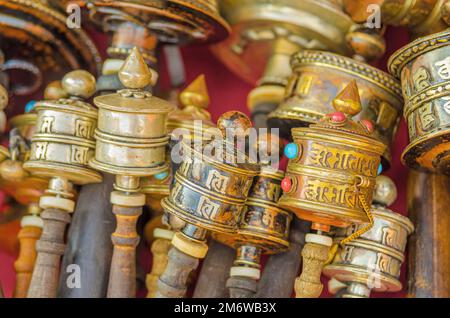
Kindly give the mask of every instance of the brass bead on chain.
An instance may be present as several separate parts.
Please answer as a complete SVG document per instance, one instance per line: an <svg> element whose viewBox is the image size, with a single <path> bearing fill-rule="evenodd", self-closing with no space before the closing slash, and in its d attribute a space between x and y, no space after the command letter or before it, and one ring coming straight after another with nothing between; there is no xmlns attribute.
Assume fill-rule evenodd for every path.
<svg viewBox="0 0 450 318"><path fill-rule="evenodd" d="M65 248L64 238L66 226L71 220L70 215L74 210L75 205L73 185L101 182L101 176L95 171L88 167L88 161L94 154L95 145L94 132L97 122L97 110L84 100L90 97L95 91L95 78L86 71L79 70L68 73L62 80L62 86L70 98L41 101L37 102L35 108L37 114L36 133L33 135L29 160L24 164L24 168L34 176L50 178L49 185L44 195L40 197L39 205L43 210L41 216L44 222L42 236L36 244L37 256L28 294L30 298L55 298L60 269L60 260Z"/></svg>
<svg viewBox="0 0 450 318"><path fill-rule="evenodd" d="M165 157L169 137L166 132L166 123L167 115L174 107L167 102L154 96L144 89L152 82L152 72L145 62L139 49L134 47L118 73L119 78L125 89L120 90L116 93L96 97L93 102L99 107L99 116L98 127L95 132L95 137L97 141L95 156L89 163L91 167L101 171L116 175L114 187L110 200L113 205L113 212L116 216L117 224L116 230L112 235L112 241L114 246L107 297L135 297L136 281L135 254L139 238L136 232L136 222L142 212L142 208L145 204L145 195L141 191L140 178L161 173L168 169Z"/></svg>

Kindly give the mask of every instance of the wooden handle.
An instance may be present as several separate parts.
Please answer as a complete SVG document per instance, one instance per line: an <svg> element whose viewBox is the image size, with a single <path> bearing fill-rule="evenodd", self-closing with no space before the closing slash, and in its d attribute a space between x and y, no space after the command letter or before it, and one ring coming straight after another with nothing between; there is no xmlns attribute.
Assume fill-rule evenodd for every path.
<svg viewBox="0 0 450 318"><path fill-rule="evenodd" d="M169 251L167 267L164 272L160 277L157 283L157 290L155 294L155 298L182 298L186 296L187 284L190 273L198 267L199 262L198 258L193 257L182 252L173 246Z"/></svg>
<svg viewBox="0 0 450 318"><path fill-rule="evenodd" d="M36 259L37 254L36 249L36 241L40 238L42 231L41 227L33 226L24 226L19 232L18 237L20 245L19 255L18 258L14 264L14 266L16 273L16 284L14 294L14 298L26 298L31 279L32 274Z"/></svg>
<svg viewBox="0 0 450 318"><path fill-rule="evenodd" d="M258 286L258 282L252 278L240 276L234 276L227 279L226 287L229 288L230 298L249 298L254 297L257 291Z"/></svg>
<svg viewBox="0 0 450 318"><path fill-rule="evenodd" d="M68 212L60 209L46 209L41 214L44 223L41 237L36 243L36 248L37 254L36 261L28 293L28 298L55 298L56 296L60 267L60 261L65 249L64 237L66 225L70 223L71 218Z"/></svg>
<svg viewBox="0 0 450 318"><path fill-rule="evenodd" d="M148 293L146 298L154 298L156 293L157 283L159 278L163 273L167 266L168 260L168 255L171 245L170 240L159 238L152 243L151 250L153 254L152 263L152 268L151 273L147 275L146 282Z"/></svg>
<svg viewBox="0 0 450 318"><path fill-rule="evenodd" d="M408 180L408 189L407 193L409 217L416 227L409 240L408 247L408 297L423 298L450 298L450 246L450 215L449 211L450 199L450 176L411 171Z"/></svg>
<svg viewBox="0 0 450 318"><path fill-rule="evenodd" d="M142 207L129 207L113 205L113 212L116 217L117 226L115 231L112 235L113 251L107 296L109 298L131 298L135 297L136 291L136 247L139 242L139 237L136 231L136 226L138 218L142 213Z"/></svg>
<svg viewBox="0 0 450 318"><path fill-rule="evenodd" d="M322 271L324 264L328 257L329 247L324 245L312 243L306 243L302 251L303 263L303 267L301 275L295 280L295 286L296 298L317 298L321 295L323 287L320 280Z"/></svg>

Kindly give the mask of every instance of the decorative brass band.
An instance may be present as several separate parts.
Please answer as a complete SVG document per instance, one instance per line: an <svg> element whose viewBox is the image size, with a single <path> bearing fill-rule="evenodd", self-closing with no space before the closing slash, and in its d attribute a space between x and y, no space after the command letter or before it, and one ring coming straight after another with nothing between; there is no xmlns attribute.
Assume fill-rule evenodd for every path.
<svg viewBox="0 0 450 318"><path fill-rule="evenodd" d="M356 80L361 98L362 110L354 119L370 119L375 125L376 137L382 141L388 147L383 156L383 165L386 170L391 160L390 146L398 126L403 105L400 84L396 79L384 72L368 65L350 58L328 52L312 51L305 50L293 55L291 62L293 73L286 87L285 98L275 111L269 114L268 124L272 127L281 127L280 134L286 138L290 139L290 131L291 127L305 126L318 121L326 114L333 112L332 101L335 96L343 87L347 83L354 79Z"/></svg>
<svg viewBox="0 0 450 318"><path fill-rule="evenodd" d="M389 291L394 292L400 290L402 286L399 280L401 265L404 260L404 253L406 246L407 238L415 228L409 219L394 212L382 206L374 205L372 211L374 218L374 224L373 228L356 239L344 245L338 252L332 263L324 268L323 273L329 277L333 277L342 282L353 282L362 284L375 291ZM335 240L336 242L356 231L359 226L352 226L346 229L337 229Z"/></svg>
<svg viewBox="0 0 450 318"><path fill-rule="evenodd" d="M449 173L450 161L450 59L448 55L450 44L450 29L446 31L421 38L409 44L392 55L389 61L389 69L391 73L402 79L403 94L405 98L404 116L407 121L410 143L404 151L401 160L411 168L434 172Z"/></svg>

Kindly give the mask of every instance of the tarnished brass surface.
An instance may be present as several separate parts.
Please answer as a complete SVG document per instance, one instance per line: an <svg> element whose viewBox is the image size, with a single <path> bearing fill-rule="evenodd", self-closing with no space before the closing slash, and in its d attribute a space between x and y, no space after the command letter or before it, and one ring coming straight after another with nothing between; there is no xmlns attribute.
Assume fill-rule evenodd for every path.
<svg viewBox="0 0 450 318"><path fill-rule="evenodd" d="M180 44L190 42L213 42L224 39L229 34L229 26L218 14L216 1L212 0L171 0L165 1L159 0L151 1L135 0L121 1L93 0L88 5L92 19L105 29L114 31L122 22L127 21L147 28L163 42Z"/></svg>
<svg viewBox="0 0 450 318"><path fill-rule="evenodd" d="M243 163L237 163L236 158L240 156L247 157L237 149L232 153L228 153L234 162L225 162L226 157L225 153L231 150L226 141L218 146L223 146L224 153L221 159L203 152L204 147L212 144L205 143L199 151L195 145L182 141L183 150L188 159L182 162L175 174L175 181L169 197L162 200L162 205L166 212L173 214L186 222L207 230L226 233L235 233L237 229L237 221L245 206L245 202L254 177L259 173L259 167L255 164L249 163L248 157ZM251 125L245 114L234 112L227 112L219 119L218 126L223 131L228 127L236 126L245 129Z"/></svg>
<svg viewBox="0 0 450 318"><path fill-rule="evenodd" d="M346 227L354 223L367 223L369 220L359 195L363 195L366 202L371 202L381 155L385 149L385 145L376 139L370 124L363 121L352 121L352 116L357 115L361 108L356 82L352 81L333 101L333 105L338 112L323 117L317 124L313 124L306 128L296 128L292 129L293 140L297 150L295 156L289 160L285 180L291 186L283 188L284 192L279 201L280 206L293 212L300 218L315 223L341 227Z"/></svg>
<svg viewBox="0 0 450 318"><path fill-rule="evenodd" d="M353 23L349 16L344 13L341 5L334 1L326 0L281 0L277 1L265 0L225 0L219 2L220 10L224 17L232 27L231 36L214 47L213 50L223 63L239 76L253 84L257 82L285 83L290 73L289 66L289 55L301 48L327 50L347 55L352 53L347 44L345 37ZM278 57L282 60L272 61L273 67L267 64L274 50L278 50L280 39L287 53ZM272 70L265 70L268 66ZM292 46L297 47L292 50Z"/></svg>
<svg viewBox="0 0 450 318"><path fill-rule="evenodd" d="M381 292L387 291L392 292L401 290L402 285L399 279L401 266L404 260L404 255L408 236L413 232L414 226L409 219L386 208L393 201L389 198L390 192L380 195L374 194L374 203L372 207L372 213L374 217L374 224L373 228L356 239L340 247L332 263L324 268L323 272L326 276L334 278L353 287L348 287L345 297L369 296L371 290ZM346 229L337 229L334 241L338 242L356 231L359 225L353 225ZM379 184L393 183L389 180L385 182L383 175L377 178L377 188Z"/></svg>
<svg viewBox="0 0 450 318"><path fill-rule="evenodd" d="M284 101L280 104L276 110L269 115L268 123L270 127L280 127L280 134L286 138L290 139L290 128L307 125L317 122L325 115L333 111L332 100L341 89L350 81L355 79L357 83L361 100L362 109L360 113L355 115L355 119L369 119L375 124L375 136L388 146L383 156L383 166L387 169L391 160L391 155L389 147L392 142L399 123L403 103L400 84L396 79L384 72L359 61L332 53L306 50L295 54L291 60L293 73L286 88Z"/></svg>
<svg viewBox="0 0 450 318"><path fill-rule="evenodd" d="M86 33L80 28L69 28L66 24L67 17L50 6L44 1L18 0L1 0L0 5L0 49L5 55L5 64L0 67L6 70L13 69L21 69L30 73L34 78L26 83L19 83L17 77L11 78L12 84L12 90L18 94L27 94L38 88L36 83L43 81L47 83L60 78L66 72L72 69L86 69L95 75L99 70L101 58L95 45Z"/></svg>
<svg viewBox="0 0 450 318"><path fill-rule="evenodd" d="M445 0L357 0L344 0L343 3L345 9L356 22L360 23L364 23L368 20L373 21L373 16L375 13L373 5L379 6L380 10L379 16L381 20L380 22L388 25L403 26L408 27L414 37L422 36L441 31L447 28L445 21L446 16L443 8L446 2ZM371 4L372 8L368 9Z"/></svg>
<svg viewBox="0 0 450 318"><path fill-rule="evenodd" d="M450 173L450 60L449 56L450 48L450 30L417 39L398 51L391 56L388 67L391 73L402 80L402 89L405 100L404 116L407 122L410 142L402 156L402 161L411 168L433 172Z"/></svg>

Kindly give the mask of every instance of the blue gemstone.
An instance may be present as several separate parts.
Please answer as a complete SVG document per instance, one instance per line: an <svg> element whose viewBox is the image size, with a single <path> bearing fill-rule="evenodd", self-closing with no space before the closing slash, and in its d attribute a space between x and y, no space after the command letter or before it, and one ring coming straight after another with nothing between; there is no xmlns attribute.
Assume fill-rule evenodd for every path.
<svg viewBox="0 0 450 318"><path fill-rule="evenodd" d="M168 176L168 172L166 171L159 173L153 176L158 180L163 180Z"/></svg>
<svg viewBox="0 0 450 318"><path fill-rule="evenodd" d="M298 145L295 143L290 143L286 145L284 149L284 154L285 154L287 158L292 159L297 157L299 148L298 149Z"/></svg>
<svg viewBox="0 0 450 318"><path fill-rule="evenodd" d="M34 109L36 102L35 100L32 100L28 102L25 107L25 113L29 113L30 112Z"/></svg>
<svg viewBox="0 0 450 318"><path fill-rule="evenodd" d="M380 175L382 173L383 169L381 162L378 167L378 169L377 174Z"/></svg>

